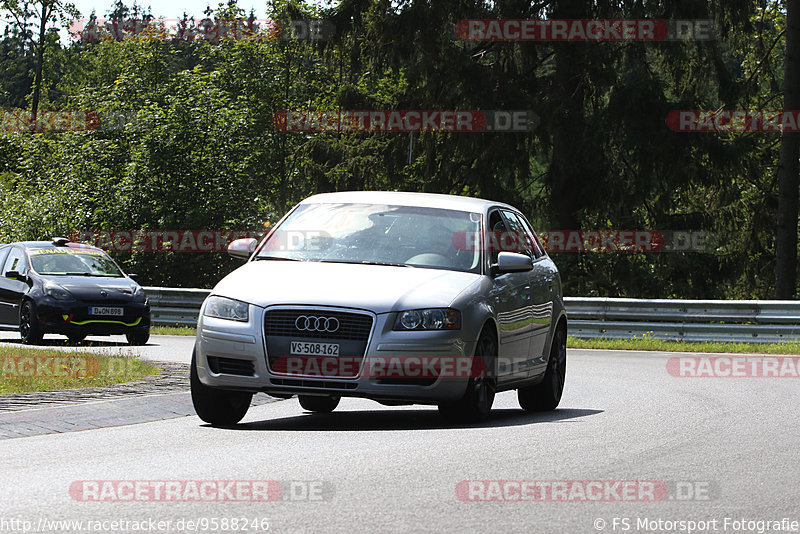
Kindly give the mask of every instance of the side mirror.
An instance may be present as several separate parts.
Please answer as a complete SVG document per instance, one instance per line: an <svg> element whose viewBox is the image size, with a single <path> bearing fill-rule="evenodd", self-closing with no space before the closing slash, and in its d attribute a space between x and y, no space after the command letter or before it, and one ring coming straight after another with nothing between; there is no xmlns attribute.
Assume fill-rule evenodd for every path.
<svg viewBox="0 0 800 534"><path fill-rule="evenodd" d="M13 271L8 271L5 276L6 278L11 279L17 280L23 282L27 282L28 278L25 274L21 274L20 272L11 270Z"/></svg>
<svg viewBox="0 0 800 534"><path fill-rule="evenodd" d="M248 259L254 251L258 243L256 239L252 238L243 238L232 241L228 246L227 250L230 255L242 259Z"/></svg>
<svg viewBox="0 0 800 534"><path fill-rule="evenodd" d="M127 276L132 280L136 281L138 278L138 274L128 274Z"/></svg>
<svg viewBox="0 0 800 534"><path fill-rule="evenodd" d="M498 259L497 264L493 265L494 271L499 274L514 272L523 272L530 271L533 267L533 263L531 257L525 254L509 252L500 252L498 255Z"/></svg>

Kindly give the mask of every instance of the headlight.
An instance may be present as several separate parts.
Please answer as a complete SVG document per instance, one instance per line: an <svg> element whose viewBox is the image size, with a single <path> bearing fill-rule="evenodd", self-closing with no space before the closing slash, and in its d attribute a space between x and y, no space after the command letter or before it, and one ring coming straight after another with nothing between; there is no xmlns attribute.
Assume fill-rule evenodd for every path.
<svg viewBox="0 0 800 534"><path fill-rule="evenodd" d="M147 299L144 291L142 287L137 284L131 284L130 287L132 296L135 300L147 302Z"/></svg>
<svg viewBox="0 0 800 534"><path fill-rule="evenodd" d="M57 284L53 283L46 283L45 286L45 294L57 300L65 301L70 300L74 300L74 296L67 290L61 286Z"/></svg>
<svg viewBox="0 0 800 534"><path fill-rule="evenodd" d="M447 308L435 308L433 309L424 309L403 311L399 313L393 329L397 330L460 330L461 322L460 312L456 310Z"/></svg>
<svg viewBox="0 0 800 534"><path fill-rule="evenodd" d="M249 321L248 304L237 300L216 296L210 296L206 302L204 313L205 316L244 322Z"/></svg>

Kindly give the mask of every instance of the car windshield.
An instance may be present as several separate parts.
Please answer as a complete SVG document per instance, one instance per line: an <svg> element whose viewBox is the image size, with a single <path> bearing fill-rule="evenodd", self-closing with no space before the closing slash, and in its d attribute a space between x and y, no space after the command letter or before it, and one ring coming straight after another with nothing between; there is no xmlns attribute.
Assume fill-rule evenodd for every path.
<svg viewBox="0 0 800 534"><path fill-rule="evenodd" d="M87 250L75 250L59 248L30 249L29 254L33 270L42 275L65 276L110 277L122 277L123 275L113 261L101 251Z"/></svg>
<svg viewBox="0 0 800 534"><path fill-rule="evenodd" d="M480 247L463 247L464 235L475 234L480 230L481 217L479 213L433 208L368 204L302 204L274 231L260 249L255 260L290 260L408 266L480 273Z"/></svg>

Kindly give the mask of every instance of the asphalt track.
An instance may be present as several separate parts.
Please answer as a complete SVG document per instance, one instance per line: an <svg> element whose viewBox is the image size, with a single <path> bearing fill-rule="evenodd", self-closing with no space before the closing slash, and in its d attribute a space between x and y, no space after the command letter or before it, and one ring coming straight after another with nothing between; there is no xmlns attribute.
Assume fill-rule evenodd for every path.
<svg viewBox="0 0 800 534"><path fill-rule="evenodd" d="M211 428L193 416L91 430L0 440L0 531L206 532L524 532L561 533L620 532L800 532L800 434L797 378L678 378L668 372L667 363L674 353L568 350L567 386L560 407L552 413L528 414L519 409L514 392L499 395L489 421L474 425L448 425L431 406L385 407L365 399L344 399L333 415L314 415L304 412L295 399L253 406L241 425L228 429ZM142 357L188 362L193 339L156 335ZM229 481L259 481L270 493L230 493ZM120 339L89 350L130 352ZM155 489L161 482L174 484L170 499ZM139 500L124 500L132 496L137 481L142 492ZM193 490L210 481L199 501ZM0 340L10 344L13 334Z"/></svg>

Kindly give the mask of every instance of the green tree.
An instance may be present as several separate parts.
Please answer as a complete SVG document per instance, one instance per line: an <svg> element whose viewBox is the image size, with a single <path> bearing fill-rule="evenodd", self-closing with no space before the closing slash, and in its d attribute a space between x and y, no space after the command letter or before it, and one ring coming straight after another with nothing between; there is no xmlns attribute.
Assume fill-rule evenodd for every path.
<svg viewBox="0 0 800 534"><path fill-rule="evenodd" d="M5 27L3 38L0 42L0 108L23 108L27 107L25 99L30 93L33 85L34 55L26 45L27 41L15 25Z"/></svg>
<svg viewBox="0 0 800 534"><path fill-rule="evenodd" d="M78 17L79 13L74 4L60 0L1 0L0 5L0 10L6 12L11 24L16 26L20 34L29 39L35 52L35 59L33 89L30 101L30 106L34 114L38 111L41 94L45 52L49 45L58 40L48 36L49 30L58 28L49 28L50 25L60 21L64 25Z"/></svg>

